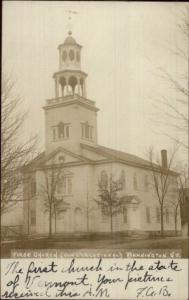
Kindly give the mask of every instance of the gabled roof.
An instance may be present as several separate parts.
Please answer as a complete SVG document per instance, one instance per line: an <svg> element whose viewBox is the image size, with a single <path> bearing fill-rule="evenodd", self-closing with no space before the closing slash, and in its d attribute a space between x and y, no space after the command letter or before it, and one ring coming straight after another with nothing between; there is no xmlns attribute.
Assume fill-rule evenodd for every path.
<svg viewBox="0 0 189 300"><path fill-rule="evenodd" d="M43 152L34 159L27 165L23 167L23 171L33 171L37 169L44 168L47 162L49 161L59 153L63 153L73 158L72 165L81 164L90 164L94 165L99 164L111 162L119 162L128 165L140 168L147 169L152 169L150 161L144 159L134 155L113 149L109 148L99 145L93 146L86 144L80 144L81 148L90 152L97 154L90 159L84 150L81 155L74 153L62 147L59 147L50 153ZM156 171L159 171L160 169L159 165L153 164ZM176 176L179 174L171 170L169 170L170 174ZM63 164L70 165L70 161Z"/></svg>
<svg viewBox="0 0 189 300"><path fill-rule="evenodd" d="M30 161L30 163L23 167L22 170L25 171L33 171L37 169L43 168L45 167L47 162L54 158L59 153L63 153L64 155L68 155L74 159L74 162L87 163L89 163L88 164L92 162L91 160L81 155L79 155L68 150L62 147L58 147L58 148L51 152L47 154L46 152L43 152L37 156L37 157ZM50 162L50 165L52 165L52 162ZM65 164L66 166L66 161Z"/></svg>
<svg viewBox="0 0 189 300"><path fill-rule="evenodd" d="M151 162L142 158L138 157L139 156L133 155L128 153L113 149L105 147L100 145L94 146L87 145L85 144L81 144L81 147L95 152L107 157L107 158L127 164L133 166L147 169L151 169ZM158 171L160 166L154 163L153 165L156 170ZM173 175L177 175L179 174L173 171L171 169L170 172Z"/></svg>

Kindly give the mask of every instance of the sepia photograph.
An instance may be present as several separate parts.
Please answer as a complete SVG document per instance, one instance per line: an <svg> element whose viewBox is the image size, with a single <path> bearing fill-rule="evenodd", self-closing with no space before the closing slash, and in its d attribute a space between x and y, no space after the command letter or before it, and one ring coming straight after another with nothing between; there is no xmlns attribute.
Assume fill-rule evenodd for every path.
<svg viewBox="0 0 189 300"><path fill-rule="evenodd" d="M1 140L1 259L24 258L61 258L65 257L96 258L188 258L189 212L189 75L189 7L187 2L56 1L3 1L2 16L2 51Z"/></svg>

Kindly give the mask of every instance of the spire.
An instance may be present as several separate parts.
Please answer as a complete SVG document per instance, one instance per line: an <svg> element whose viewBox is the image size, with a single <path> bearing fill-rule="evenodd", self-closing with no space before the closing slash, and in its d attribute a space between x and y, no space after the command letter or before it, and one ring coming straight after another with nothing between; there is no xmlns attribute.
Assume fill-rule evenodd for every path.
<svg viewBox="0 0 189 300"><path fill-rule="evenodd" d="M78 13L79 12L70 10L66 12L68 13L68 34L69 36L72 35L72 26L73 28L72 23L72 16Z"/></svg>

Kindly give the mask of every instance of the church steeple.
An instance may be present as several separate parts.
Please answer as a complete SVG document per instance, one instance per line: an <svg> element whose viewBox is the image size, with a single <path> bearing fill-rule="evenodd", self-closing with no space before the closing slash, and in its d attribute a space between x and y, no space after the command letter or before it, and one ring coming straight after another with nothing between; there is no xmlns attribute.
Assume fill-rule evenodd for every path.
<svg viewBox="0 0 189 300"><path fill-rule="evenodd" d="M81 149L81 144L84 143L91 145L97 145L97 113L98 109L96 106L94 101L88 99L86 95L86 90L85 83L87 74L81 70L81 52L82 46L78 44L72 35L72 31L69 31L67 36L63 43L58 46L59 54L59 69L53 76L55 83L55 97L52 99L47 99L44 108L45 112L46 132L46 149L48 153L60 146L69 150L80 153Z"/></svg>
<svg viewBox="0 0 189 300"><path fill-rule="evenodd" d="M85 82L87 75L85 72L81 71L81 52L82 46L78 44L72 36L72 32L70 30L63 44L58 45L59 55L59 71L54 74L53 76L55 80L55 98L61 97L65 97L65 96L77 94L85 98L86 98L86 89Z"/></svg>

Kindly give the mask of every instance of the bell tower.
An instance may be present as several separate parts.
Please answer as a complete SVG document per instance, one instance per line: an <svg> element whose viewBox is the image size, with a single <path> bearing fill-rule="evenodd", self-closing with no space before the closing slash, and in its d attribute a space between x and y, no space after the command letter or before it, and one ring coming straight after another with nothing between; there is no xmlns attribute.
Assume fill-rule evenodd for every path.
<svg viewBox="0 0 189 300"><path fill-rule="evenodd" d="M77 94L86 98L86 89L85 82L87 74L81 71L81 52L82 46L78 44L72 36L72 32L69 30L68 35L63 44L58 45L59 55L59 71L54 74L55 86L55 97L65 96L70 95Z"/></svg>
<svg viewBox="0 0 189 300"><path fill-rule="evenodd" d="M82 46L76 42L72 35L72 33L69 29L68 35L63 43L58 46L59 58L59 70L53 74L53 76L55 87L55 97L52 99L47 99L44 107L45 113L45 141L47 154L60 146L73 152L80 153L81 149L81 143L85 143L91 145L97 145L97 113L98 109L96 106L94 101L88 99L86 93L86 82L87 74L81 70L81 54Z"/></svg>

